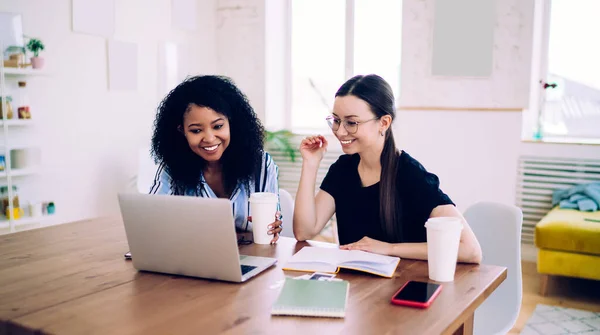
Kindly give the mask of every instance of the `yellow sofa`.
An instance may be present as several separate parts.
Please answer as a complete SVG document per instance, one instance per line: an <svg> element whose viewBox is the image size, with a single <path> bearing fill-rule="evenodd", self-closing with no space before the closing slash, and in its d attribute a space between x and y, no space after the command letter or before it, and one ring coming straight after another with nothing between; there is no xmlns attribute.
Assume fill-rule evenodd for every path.
<svg viewBox="0 0 600 335"><path fill-rule="evenodd" d="M555 207L535 226L535 244L538 249L538 260L537 264L538 272L543 275L541 285L541 294L546 296L548 279L552 275L600 280L600 211L592 212L585 212L569 209L562 209Z"/></svg>

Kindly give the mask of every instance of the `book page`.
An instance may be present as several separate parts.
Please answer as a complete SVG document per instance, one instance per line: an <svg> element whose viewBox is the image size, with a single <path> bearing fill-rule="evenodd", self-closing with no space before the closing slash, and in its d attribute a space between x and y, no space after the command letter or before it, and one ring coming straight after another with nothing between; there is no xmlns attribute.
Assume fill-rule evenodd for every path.
<svg viewBox="0 0 600 335"><path fill-rule="evenodd" d="M397 262L399 258L397 257L376 254L358 250L338 250L346 253L343 257L343 262L355 261L366 262L381 264L388 264Z"/></svg>
<svg viewBox="0 0 600 335"><path fill-rule="evenodd" d="M317 262L326 263L337 266L345 262L355 261L376 263L377 264L386 264L395 263L398 259L398 257L387 256L356 250L343 250L335 248L307 247L304 247L299 251L293 255L289 262Z"/></svg>
<svg viewBox="0 0 600 335"><path fill-rule="evenodd" d="M312 271L332 273L337 272L337 266L350 269L359 270L388 277L392 276L399 262L399 257L394 257L376 254L355 250L343 250L335 248L304 247L293 256L283 268L285 270Z"/></svg>
<svg viewBox="0 0 600 335"><path fill-rule="evenodd" d="M307 262L311 263L315 262L322 263L326 263L337 267L339 263L343 262L346 258L344 254L347 251L334 248L306 247L303 247L302 249L292 256L288 263L303 263Z"/></svg>

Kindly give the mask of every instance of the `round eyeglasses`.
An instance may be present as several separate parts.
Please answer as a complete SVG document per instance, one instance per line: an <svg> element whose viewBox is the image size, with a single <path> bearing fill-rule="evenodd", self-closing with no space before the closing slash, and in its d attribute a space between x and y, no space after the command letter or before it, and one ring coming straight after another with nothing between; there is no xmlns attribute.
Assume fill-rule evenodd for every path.
<svg viewBox="0 0 600 335"><path fill-rule="evenodd" d="M331 115L326 118L326 120L329 126L333 131L338 131L341 123L349 134L355 134L358 130L358 125L365 123L375 120L379 119L379 117L375 117L371 119L363 121L346 120L342 120L334 116Z"/></svg>

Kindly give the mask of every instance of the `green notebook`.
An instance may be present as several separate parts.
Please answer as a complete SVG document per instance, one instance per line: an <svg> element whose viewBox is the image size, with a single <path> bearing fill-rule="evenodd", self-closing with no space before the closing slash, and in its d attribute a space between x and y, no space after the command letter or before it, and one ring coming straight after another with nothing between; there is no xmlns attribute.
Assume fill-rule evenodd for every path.
<svg viewBox="0 0 600 335"><path fill-rule="evenodd" d="M306 280L286 278L281 292L271 311L272 315L314 316L317 317L336 317L343 318L345 315L345 311L349 288L349 282L345 281L330 281Z"/></svg>

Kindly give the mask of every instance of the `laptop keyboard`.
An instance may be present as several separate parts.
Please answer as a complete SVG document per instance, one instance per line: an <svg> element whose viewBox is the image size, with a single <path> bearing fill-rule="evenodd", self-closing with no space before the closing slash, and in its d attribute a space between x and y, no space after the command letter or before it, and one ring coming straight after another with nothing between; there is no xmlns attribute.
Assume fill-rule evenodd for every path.
<svg viewBox="0 0 600 335"><path fill-rule="evenodd" d="M241 266L242 275L243 275L251 271L256 268L256 266L242 265Z"/></svg>

